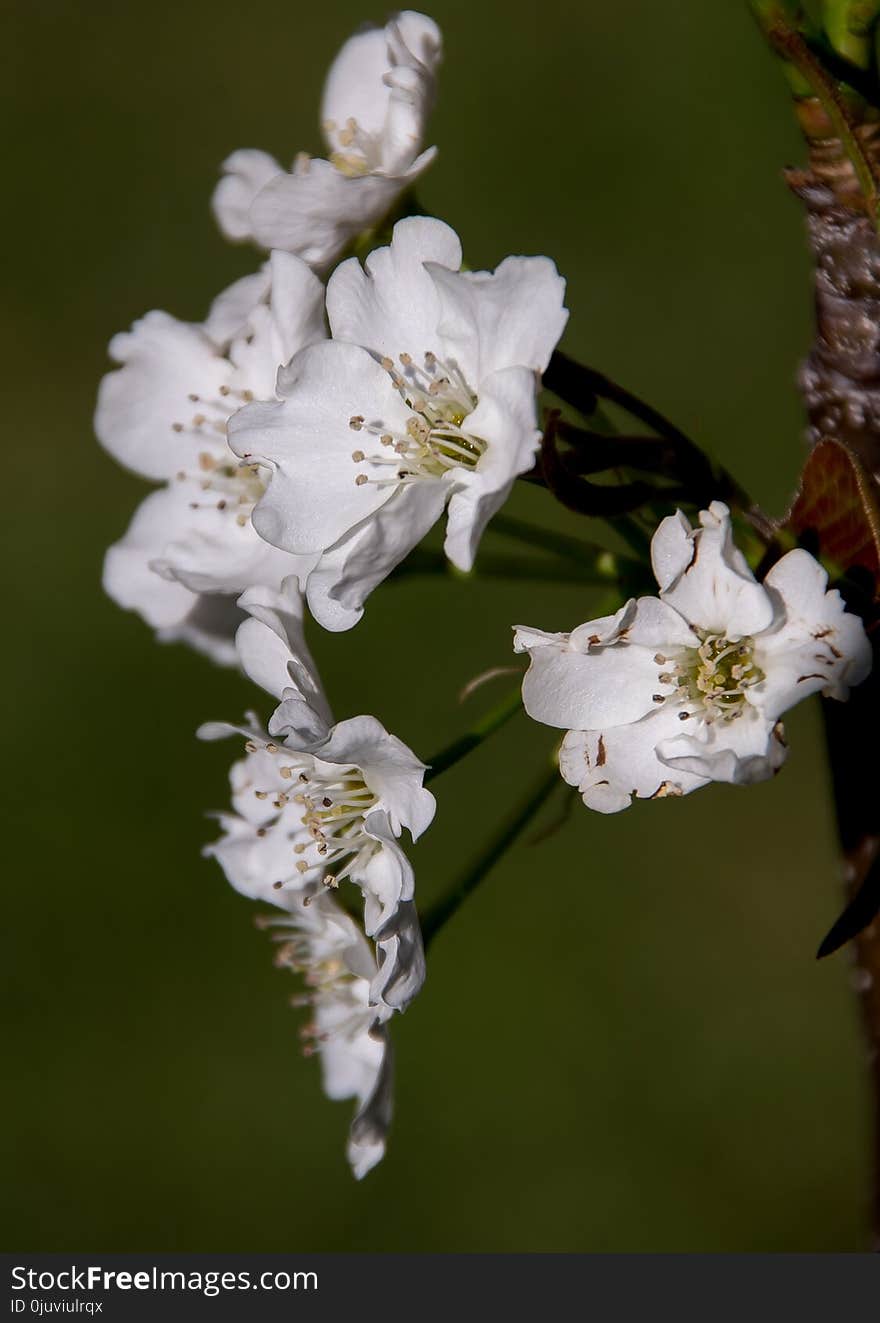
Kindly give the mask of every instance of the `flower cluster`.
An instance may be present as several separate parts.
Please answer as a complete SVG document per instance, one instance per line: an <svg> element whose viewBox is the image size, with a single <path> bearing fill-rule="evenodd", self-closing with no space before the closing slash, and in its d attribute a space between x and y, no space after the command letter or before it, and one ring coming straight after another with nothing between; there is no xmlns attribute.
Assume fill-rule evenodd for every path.
<svg viewBox="0 0 880 1323"><path fill-rule="evenodd" d="M236 649L247 675L280 701L264 731L253 716L244 728L209 722L198 731L205 740L236 734L244 738L245 755L231 770L232 812L219 815L223 836L205 851L219 862L232 886L245 896L277 906L284 914L261 920L279 937L279 962L304 974L315 1017L304 1032L309 1051L320 1050L329 1097L357 1096L358 1110L350 1132L349 1155L355 1175L362 1176L382 1156L391 1110L391 1068L386 1023L392 1014L404 1010L424 982L424 962L411 867L397 840L405 827L414 839L432 823L434 798L422 785L426 767L373 717L361 716L335 723L303 636L301 599L294 579L285 581L280 592L254 587L238 600L247 617L237 630ZM365 900L361 927L332 895L346 879L357 885Z"/></svg>
<svg viewBox="0 0 880 1323"><path fill-rule="evenodd" d="M408 191L436 155L423 141L443 45L434 21L406 11L346 41L327 77L321 112L328 158L297 157L290 172L260 151L237 151L227 159L212 205L223 234L266 249L258 269L218 295L200 325L154 310L109 344L116 367L101 382L96 417L97 437L121 464L157 484L105 559L104 587L119 604L137 612L163 640L180 640L242 673L272 697L271 717L200 727L203 739L233 735L245 746L230 770L232 809L219 815L221 837L206 848L238 892L271 908L258 918L277 943L278 963L301 975L305 1052L319 1054L329 1097L357 1099L347 1157L360 1178L383 1156L392 1110L391 1023L423 986L425 966L413 871L400 839L419 837L435 816L423 761L370 715L335 721L304 637L305 607L326 631L348 631L360 620L369 596L445 516L445 556L459 571L471 570L485 529L520 477L540 467L542 378L566 325L565 284L548 256L508 256L492 272L467 269L458 235L444 221L420 214ZM775 773L786 754L780 714L811 692L841 698L867 674L871 658L862 624L827 587L825 571L806 551L792 550L759 583L733 543L728 507L714 502L695 531L680 512L663 520L653 538L652 559L660 590L563 635L517 628L514 647L530 655L522 702L533 719L567 731L558 758L562 775L594 810L614 813L636 797L683 795L711 781L754 782Z"/></svg>
<svg viewBox="0 0 880 1323"><path fill-rule="evenodd" d="M346 41L328 73L320 112L328 159L296 158L290 174L262 151L236 151L225 163L212 208L225 235L269 250L260 268L218 295L201 325L153 311L109 344L117 367L100 384L95 431L106 449L128 468L157 484L104 562L104 588L119 604L137 612L163 640L183 640L221 664L237 666L277 703L265 729L252 714L243 726L205 724L201 737L238 734L245 752L231 769L232 808L220 815L221 837L209 848L235 889L274 908L263 922L279 940L280 962L302 972L313 1014L303 1036L322 1057L327 1094L358 1098L348 1154L358 1177L381 1157L392 1109L388 1020L410 1003L424 980L424 959L410 863L399 842L404 829L415 839L432 821L435 800L423 785L425 765L372 716L334 722L303 634L303 601L321 625L338 632L356 624L368 595L447 510L446 552L455 566L471 568L481 532L537 452L539 378L565 325L564 284L549 258L510 257L492 273L463 271L460 240L444 222L424 216L401 219L362 265L351 256L322 279L355 239L375 231L436 154L422 144L443 45L437 25L422 14L407 11ZM364 899L359 918L346 898L355 887Z"/></svg>

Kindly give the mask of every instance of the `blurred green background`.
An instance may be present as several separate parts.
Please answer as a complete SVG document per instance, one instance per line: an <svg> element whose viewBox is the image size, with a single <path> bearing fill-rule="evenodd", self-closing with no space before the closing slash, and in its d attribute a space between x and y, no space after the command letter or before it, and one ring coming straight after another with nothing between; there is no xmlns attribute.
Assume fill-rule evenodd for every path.
<svg viewBox="0 0 880 1323"><path fill-rule="evenodd" d="M4 8L5 245L9 266L3 334L7 551L5 933L7 1084L4 1094L5 1247L26 1250L835 1250L860 1248L868 1166L863 1061L845 954L818 966L812 956L840 901L817 710L798 710L789 726L793 757L778 781L746 792L719 787L608 818L579 811L553 840L512 853L435 944L424 994L397 1025L397 1118L386 1163L356 1186L342 1159L349 1107L322 1099L316 1063L299 1058L289 976L275 971L249 907L198 852L214 830L204 811L224 805L231 746L200 746L192 733L203 718L235 718L258 698L243 681L176 647L155 646L146 627L101 596L100 561L146 490L97 448L90 417L110 335L153 306L197 321L222 285L255 266L255 253L223 244L207 210L218 163L235 147L318 151L318 101L324 72L338 45L362 20L385 15L354 3L20 1ZM780 510L803 454L793 372L809 336L809 288L801 219L779 170L802 155L780 79L740 0L436 3L448 50L430 138L442 151L420 190L423 204L460 229L471 265L493 265L509 252L549 252L569 279L568 348L652 400L713 449L770 509ZM338 713L374 712L426 757L495 697L487 692L460 712L455 693L477 671L507 661L511 621L568 629L591 613L595 600L574 586L414 581L378 591L355 634L312 638ZM416 854L421 897L438 895L534 775L550 734L518 718L491 745L437 782L439 820ZM514 513L574 529L538 489L516 493Z"/></svg>

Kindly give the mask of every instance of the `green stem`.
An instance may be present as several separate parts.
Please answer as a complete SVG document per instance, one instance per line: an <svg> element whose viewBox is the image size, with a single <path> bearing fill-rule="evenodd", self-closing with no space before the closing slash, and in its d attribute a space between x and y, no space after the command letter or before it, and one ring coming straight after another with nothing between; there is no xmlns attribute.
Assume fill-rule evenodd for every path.
<svg viewBox="0 0 880 1323"><path fill-rule="evenodd" d="M473 892L507 851L537 812L561 782L555 761L550 771L544 774L510 817L505 821L468 870L460 877L447 894L431 905L422 917L422 931L425 948Z"/></svg>
<svg viewBox="0 0 880 1323"><path fill-rule="evenodd" d="M424 779L426 784L443 772L454 765L501 727L521 709L522 704L520 687L510 693L467 732L440 751L428 763L428 770Z"/></svg>

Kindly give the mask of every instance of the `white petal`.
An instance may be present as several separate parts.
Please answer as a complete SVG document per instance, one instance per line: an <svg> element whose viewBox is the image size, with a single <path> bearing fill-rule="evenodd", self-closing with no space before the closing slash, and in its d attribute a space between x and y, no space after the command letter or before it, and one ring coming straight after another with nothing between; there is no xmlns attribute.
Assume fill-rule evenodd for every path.
<svg viewBox="0 0 880 1323"><path fill-rule="evenodd" d="M161 642L182 642L218 665L227 666L237 666L237 656L234 644L235 631L241 620L241 614L236 607L234 599L220 594L196 596L192 609L184 620L177 624L157 629L157 639Z"/></svg>
<svg viewBox="0 0 880 1323"><path fill-rule="evenodd" d="M294 255L280 251L274 251L270 260L272 282L270 304L272 315L278 331L281 354L278 364L287 363L300 349L325 339L327 334L324 310L325 287L308 265Z"/></svg>
<svg viewBox="0 0 880 1323"><path fill-rule="evenodd" d="M272 156L257 149L241 149L231 154L222 164L223 176L216 187L210 203L221 232L232 241L243 241L255 237L249 213L254 199L270 180L282 172L282 168Z"/></svg>
<svg viewBox="0 0 880 1323"><path fill-rule="evenodd" d="M358 716L336 724L327 742L314 752L321 762L357 766L361 770L367 785L378 797L377 811L386 813L395 836L405 827L409 830L414 840L431 824L436 806L434 796L422 785L426 767L406 745L385 730L377 720L370 716Z"/></svg>
<svg viewBox="0 0 880 1323"><path fill-rule="evenodd" d="M448 484L438 481L424 480L400 487L383 506L321 556L307 583L308 604L314 617L324 628L336 632L350 629L361 619L366 598L406 556L441 516L448 494Z"/></svg>
<svg viewBox="0 0 880 1323"><path fill-rule="evenodd" d="M241 595L238 605L250 615L237 632L236 641L242 668L253 681L278 698L288 698L291 689L310 706L327 729L332 722L332 715L317 672L317 668L305 641L302 597L295 579L285 579L281 592L255 586Z"/></svg>
<svg viewBox="0 0 880 1323"><path fill-rule="evenodd" d="M406 172L394 176L371 174L355 177L345 176L328 161L316 159L298 165L292 174L279 174L258 195L250 209L255 238L265 247L282 249L294 253L318 271L328 267L357 235L378 223L388 212L399 194L425 170L436 154L431 148L420 155Z"/></svg>
<svg viewBox="0 0 880 1323"><path fill-rule="evenodd" d="M268 542L299 555L326 550L388 500L392 489L374 483L356 484L357 471L351 457L358 446L359 436L349 424L355 414L389 432L403 431L410 414L393 387L387 374L363 348L334 342L324 342L302 350L279 376L278 389L285 395L281 403L250 404L233 416L229 424L229 443L238 455L270 464L275 473L252 518L256 529Z"/></svg>
<svg viewBox="0 0 880 1323"><path fill-rule="evenodd" d="M392 67L382 79L389 91L389 102L381 139L381 165L384 172L396 173L410 164L421 146L427 118L433 106L435 94L435 72L442 55L442 39L438 26L430 19L411 10L392 18L386 26L388 52Z"/></svg>
<svg viewBox="0 0 880 1323"><path fill-rule="evenodd" d="M638 721L622 726L581 731L570 731L565 737L560 752L560 770L565 780L579 790L587 806L604 813L617 812L629 806L632 797L657 798L686 794L707 783L708 778L683 769L672 769L660 761L657 754L657 743L679 732L678 711L668 704Z"/></svg>
<svg viewBox="0 0 880 1323"><path fill-rule="evenodd" d="M378 356L386 356L396 361L401 353L409 353L419 364L426 352L439 353L438 328L440 302L435 283L424 268L427 261L457 270L461 262L461 244L455 232L441 221L426 217L411 217L395 224L390 246L374 250L367 258L364 269L355 257L341 264L330 278L327 290L327 311L333 337L365 346Z"/></svg>
<svg viewBox="0 0 880 1323"><path fill-rule="evenodd" d="M373 933L380 967L369 992L372 1004L381 1004L393 1011L403 1012L424 985L426 973L425 958L417 910L413 900L399 900L394 913ZM379 853L399 847L393 841Z"/></svg>
<svg viewBox="0 0 880 1323"><path fill-rule="evenodd" d="M415 60L429 72L434 73L441 61L443 52L442 35L439 27L433 19L418 11L405 10L396 13L386 26L386 36L393 65L400 65Z"/></svg>
<svg viewBox="0 0 880 1323"><path fill-rule="evenodd" d="M259 537L249 519L240 524L236 505L214 496L207 497L197 478L174 481L161 493L164 499L164 522L151 553L152 567L167 578L177 580L195 593L222 593L235 597L249 584L266 584L277 587L285 576L311 568L312 560L294 557L269 545Z"/></svg>
<svg viewBox="0 0 880 1323"><path fill-rule="evenodd" d="M474 383L480 383L492 372L517 365L542 373L565 327L569 312L564 307L565 283L548 257L507 257L494 272L463 272L446 270L447 262L440 266L429 265L427 269L437 287L441 303L440 330L446 352L453 355Z"/></svg>
<svg viewBox="0 0 880 1323"><path fill-rule="evenodd" d="M164 548L166 538L173 529L180 513L174 490L163 489L152 493L140 504L123 538L108 549L104 562L103 586L108 595L122 607L136 611L154 628L169 627L183 622L195 604L195 595L191 590L160 575L152 567L152 563Z"/></svg>
<svg viewBox="0 0 880 1323"><path fill-rule="evenodd" d="M326 338L322 284L306 264L290 253L274 252L270 258L271 282L271 300L252 307L239 334L229 347L228 354L237 369L230 383L233 388L259 400L274 400L278 369L301 349Z"/></svg>
<svg viewBox="0 0 880 1323"><path fill-rule="evenodd" d="M652 558L658 578L662 584L661 596L694 626L734 640L759 633L770 625L774 616L773 603L767 592L754 578L744 558L734 544L728 508L719 502L713 502L709 509L700 513L701 529L686 533L687 524L679 514L663 521L655 534L656 552L652 542ZM689 544L691 557L686 569L674 572L683 562Z"/></svg>
<svg viewBox="0 0 880 1323"><path fill-rule="evenodd" d="M265 301L268 295L271 281L270 267L267 262L260 270L236 281L215 298L203 326L204 331L220 350L225 350L232 340L245 333L249 318L254 308Z"/></svg>
<svg viewBox="0 0 880 1323"><path fill-rule="evenodd" d="M594 730L636 721L655 707L654 695L672 692L658 681L659 671L651 649L625 644L596 648L585 654L564 646L547 644L530 649L530 665L523 682L523 700L526 711L535 720L562 729Z"/></svg>
<svg viewBox="0 0 880 1323"><path fill-rule="evenodd" d="M227 385L232 369L200 328L183 323L162 312L151 312L134 325L131 332L116 335L108 346L111 357L124 366L106 375L101 382L94 424L99 440L114 457L129 468L149 478L163 479L192 464L201 450L212 448L206 437L187 429L201 407L189 398L192 393L213 402L220 401L220 387ZM174 431L174 423L183 424L186 430Z"/></svg>
<svg viewBox="0 0 880 1323"><path fill-rule="evenodd" d="M779 560L766 577L763 584L779 606L776 626L755 640L754 662L764 672L766 680L749 692L749 698L771 721L803 698L816 691L841 700L848 696L849 688L861 682L870 672L872 659L870 644L860 618L847 611L838 591L827 591L827 574L818 561L803 549L794 549Z"/></svg>
<svg viewBox="0 0 880 1323"><path fill-rule="evenodd" d="M450 501L445 550L448 557L460 570L467 571L472 568L481 536L492 516L507 499L516 476L531 469L540 441L540 432L537 425L537 380L531 369L512 367L492 374L481 383L479 403L462 424L463 431L485 441L487 446L475 469L454 471L447 475L455 489Z"/></svg>
<svg viewBox="0 0 880 1323"><path fill-rule="evenodd" d="M364 865L357 865L352 868L351 879L362 891L364 898L364 925L366 934L376 940L379 930L393 920L402 902L411 902L414 894L414 874L410 862L391 832L385 813L373 812L367 820L368 831L384 843L373 851ZM380 975L372 981L371 1002L378 1005L384 1000L381 992L386 980Z"/></svg>
<svg viewBox="0 0 880 1323"><path fill-rule="evenodd" d="M655 650L699 647L700 640L689 627L685 619L667 602L655 597L641 597L635 602L632 617L624 622L625 637L631 642Z"/></svg>
<svg viewBox="0 0 880 1323"><path fill-rule="evenodd" d="M514 641L513 645L515 653L522 653L538 647L551 644L566 645L569 639L569 634L557 632L555 633L543 631L536 628L523 626L514 626Z"/></svg>
<svg viewBox="0 0 880 1323"><path fill-rule="evenodd" d="M440 58L441 41L438 27L423 15L410 12L396 17L383 29L367 28L346 42L330 69L324 88L321 113L323 127L330 149L344 157L361 158L370 169L395 170L410 163L420 147L425 120L433 101L434 85L433 72Z"/></svg>
<svg viewBox="0 0 880 1323"><path fill-rule="evenodd" d="M320 879L321 866L318 862L306 873L293 872L292 839L286 831L266 828L261 836L252 825L239 817L225 815L220 818L225 835L204 849L204 854L217 859L228 881L237 892L250 898L285 908L289 900L289 892L277 888L275 883L289 880L288 885L300 892ZM272 782L257 782L263 792Z"/></svg>
<svg viewBox="0 0 880 1323"><path fill-rule="evenodd" d="M386 1136L391 1123L393 1107L393 1058L390 1045L383 1029L373 1028L369 1041L378 1040L382 1050L372 1089L360 1105L351 1126L347 1154L355 1178L361 1180L384 1156Z"/></svg>
<svg viewBox="0 0 880 1323"><path fill-rule="evenodd" d="M635 599L629 599L616 613L588 621L575 628L568 637L569 645L574 651L586 653L598 644L611 644L625 638L635 619L637 604Z"/></svg>
<svg viewBox="0 0 880 1323"><path fill-rule="evenodd" d="M771 778L785 759L786 749L781 732L775 729L774 724L747 704L743 714L731 722L700 723L693 735L679 734L658 743L658 755L662 762L676 771L732 784L751 784Z"/></svg>
<svg viewBox="0 0 880 1323"><path fill-rule="evenodd" d="M383 28L369 27L355 34L344 43L329 69L324 86L321 107L321 122L330 151L345 153L353 149L346 131L349 120L353 120L364 134L378 138L384 127L389 95L383 80L390 67L387 38Z"/></svg>
<svg viewBox="0 0 880 1323"><path fill-rule="evenodd" d="M651 542L651 558L653 571L661 592L665 592L688 568L693 561L695 549L693 528L681 510L677 510L675 514L664 518L657 527Z"/></svg>

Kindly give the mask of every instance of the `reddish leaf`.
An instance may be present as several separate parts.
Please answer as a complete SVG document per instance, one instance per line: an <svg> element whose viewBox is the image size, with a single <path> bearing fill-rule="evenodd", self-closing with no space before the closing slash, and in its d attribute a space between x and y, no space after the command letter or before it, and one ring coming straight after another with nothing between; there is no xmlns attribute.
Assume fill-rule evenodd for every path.
<svg viewBox="0 0 880 1323"><path fill-rule="evenodd" d="M856 565L866 567L876 578L880 578L880 514L875 483L848 446L833 439L825 439L816 444L805 464L801 477L800 489L785 522L797 536L812 530L819 540L820 553L835 563L843 572Z"/></svg>

